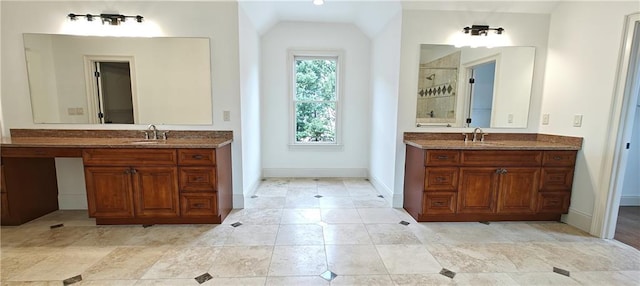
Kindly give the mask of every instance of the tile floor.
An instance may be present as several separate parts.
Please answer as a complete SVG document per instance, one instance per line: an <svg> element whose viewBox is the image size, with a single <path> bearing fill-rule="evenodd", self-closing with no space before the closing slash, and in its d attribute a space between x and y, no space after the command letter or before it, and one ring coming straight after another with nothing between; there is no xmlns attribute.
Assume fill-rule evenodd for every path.
<svg viewBox="0 0 640 286"><path fill-rule="evenodd" d="M1 227L1 285L63 285L63 280L81 275L82 280L72 285L199 285L196 276L206 285L640 285L640 251L618 242L598 239L570 226L555 222L494 222L488 225L477 223L416 223L404 210L390 208L368 181L361 179L270 179L262 182L254 197L246 199L246 209L236 210L221 225L157 225L145 228L139 225L119 226L96 226L85 211L59 211L18 227ZM554 267L569 271L569 277L553 272ZM441 274L443 268L454 272L453 279ZM65 225L51 230L50 226L61 223ZM398 223L403 220L411 223L407 226ZM237 221L243 225L233 227Z"/></svg>

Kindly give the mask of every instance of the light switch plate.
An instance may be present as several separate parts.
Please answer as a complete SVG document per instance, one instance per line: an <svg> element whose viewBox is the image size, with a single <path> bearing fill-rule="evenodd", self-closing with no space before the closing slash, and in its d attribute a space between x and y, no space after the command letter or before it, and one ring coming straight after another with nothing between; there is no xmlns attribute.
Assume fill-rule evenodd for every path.
<svg viewBox="0 0 640 286"><path fill-rule="evenodd" d="M574 114L573 125L575 127L581 127L582 123L582 119L583 115L577 114L575 116Z"/></svg>
<svg viewBox="0 0 640 286"><path fill-rule="evenodd" d="M550 115L548 114L544 114L542 120L542 125L549 125L549 121Z"/></svg>
<svg viewBox="0 0 640 286"><path fill-rule="evenodd" d="M230 121L230 111L223 111L223 121Z"/></svg>
<svg viewBox="0 0 640 286"><path fill-rule="evenodd" d="M508 123L513 123L513 118L514 118L513 114L508 114Z"/></svg>

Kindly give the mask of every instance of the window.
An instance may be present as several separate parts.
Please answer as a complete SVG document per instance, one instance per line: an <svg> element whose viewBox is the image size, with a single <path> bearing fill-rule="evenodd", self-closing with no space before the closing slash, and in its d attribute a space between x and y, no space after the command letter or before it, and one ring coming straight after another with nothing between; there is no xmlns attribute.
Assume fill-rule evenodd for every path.
<svg viewBox="0 0 640 286"><path fill-rule="evenodd" d="M332 144L337 145L338 141L339 73L340 60L338 53L325 54L300 55L293 52L292 56L293 62L292 112L293 132L292 141L294 145Z"/></svg>

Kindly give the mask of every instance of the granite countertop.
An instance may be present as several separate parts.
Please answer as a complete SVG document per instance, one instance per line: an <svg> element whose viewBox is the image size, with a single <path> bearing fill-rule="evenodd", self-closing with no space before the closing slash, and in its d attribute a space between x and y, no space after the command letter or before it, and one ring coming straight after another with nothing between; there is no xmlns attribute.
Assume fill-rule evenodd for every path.
<svg viewBox="0 0 640 286"><path fill-rule="evenodd" d="M7 147L74 148L218 148L232 143L232 131L170 131L168 140L146 140L142 138L140 131L104 130L51 130L11 129L11 137L2 138L0 142L0 147Z"/></svg>
<svg viewBox="0 0 640 286"><path fill-rule="evenodd" d="M496 139L492 140L486 139L485 142L464 142L463 137L460 133L405 133L404 139L404 143L422 149L436 149L491 150L580 150L582 145L582 138L565 136L538 134L521 134L515 133L489 134Z"/></svg>

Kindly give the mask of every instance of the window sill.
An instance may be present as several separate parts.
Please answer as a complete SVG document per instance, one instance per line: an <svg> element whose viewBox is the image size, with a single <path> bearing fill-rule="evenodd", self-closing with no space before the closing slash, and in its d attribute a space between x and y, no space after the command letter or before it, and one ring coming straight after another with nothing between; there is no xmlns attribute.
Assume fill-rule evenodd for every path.
<svg viewBox="0 0 640 286"><path fill-rule="evenodd" d="M340 144L324 144L320 143L318 144L290 144L288 145L290 150L342 150L344 145Z"/></svg>

